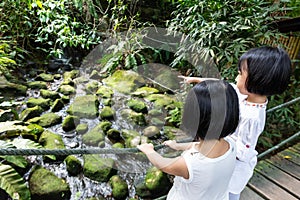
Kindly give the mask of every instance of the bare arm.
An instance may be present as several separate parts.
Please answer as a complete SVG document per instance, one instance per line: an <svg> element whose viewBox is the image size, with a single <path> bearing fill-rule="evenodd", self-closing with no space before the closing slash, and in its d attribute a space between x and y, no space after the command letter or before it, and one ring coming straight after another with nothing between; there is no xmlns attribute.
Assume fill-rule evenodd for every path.
<svg viewBox="0 0 300 200"><path fill-rule="evenodd" d="M147 144L141 144L136 147L144 153L145 153L150 162L159 169L166 173L173 175L179 176L183 177L187 179L189 178L189 175L187 167L184 159L180 156L181 157L171 158L167 158L163 157L154 150L153 144L149 143Z"/></svg>
<svg viewBox="0 0 300 200"><path fill-rule="evenodd" d="M184 79L184 82L187 83L199 83L206 80L219 80L215 78L207 78L193 77L181 76L177 76L180 78Z"/></svg>
<svg viewBox="0 0 300 200"><path fill-rule="evenodd" d="M189 149L190 149L193 143L192 142L184 143L178 143L174 140L168 140L166 141L162 144L166 145L175 150L182 151Z"/></svg>

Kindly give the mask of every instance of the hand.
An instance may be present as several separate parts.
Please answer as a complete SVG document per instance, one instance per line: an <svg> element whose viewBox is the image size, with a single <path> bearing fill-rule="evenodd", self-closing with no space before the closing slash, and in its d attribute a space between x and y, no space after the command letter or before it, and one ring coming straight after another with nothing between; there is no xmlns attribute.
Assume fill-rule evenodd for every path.
<svg viewBox="0 0 300 200"><path fill-rule="evenodd" d="M176 141L174 140L168 140L164 142L163 143L163 144L173 149L177 150L178 145Z"/></svg>
<svg viewBox="0 0 300 200"><path fill-rule="evenodd" d="M143 143L145 144L138 145L137 148L141 151L146 154L148 154L154 151L154 147L152 143Z"/></svg>

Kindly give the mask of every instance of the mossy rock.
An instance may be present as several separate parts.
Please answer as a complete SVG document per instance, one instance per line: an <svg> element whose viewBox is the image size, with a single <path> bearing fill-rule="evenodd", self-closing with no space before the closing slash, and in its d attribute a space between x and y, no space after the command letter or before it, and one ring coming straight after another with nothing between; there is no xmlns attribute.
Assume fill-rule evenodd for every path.
<svg viewBox="0 0 300 200"><path fill-rule="evenodd" d="M106 106L101 110L100 115L101 119L105 120L106 119L113 119L115 115L115 111L110 107L108 106Z"/></svg>
<svg viewBox="0 0 300 200"><path fill-rule="evenodd" d="M80 122L80 118L76 116L71 115L67 115L64 119L62 123L62 127L64 131L70 131L75 129L76 127Z"/></svg>
<svg viewBox="0 0 300 200"><path fill-rule="evenodd" d="M31 199L34 200L39 200L43 199L52 200L69 200L71 196L71 192L69 186L64 179L58 177L52 172L40 166L36 166L32 171L30 175L28 183L29 183L29 187L31 192Z"/></svg>
<svg viewBox="0 0 300 200"><path fill-rule="evenodd" d="M54 113L46 113L42 115L43 116L33 118L29 120L28 121L28 122L33 123L39 124L40 126L45 127L50 127L54 125L56 125L62 122L62 117Z"/></svg>
<svg viewBox="0 0 300 200"><path fill-rule="evenodd" d="M99 143L103 141L104 141L105 137L105 134L104 134L102 129L100 125L98 123L98 125L88 132L83 135L82 138L82 142L87 145L96 146L98 146Z"/></svg>
<svg viewBox="0 0 300 200"><path fill-rule="evenodd" d="M145 97L150 95L153 94L159 93L159 90L155 88L147 87L142 87L140 88L139 88L135 91L131 93L131 95L141 97Z"/></svg>
<svg viewBox="0 0 300 200"><path fill-rule="evenodd" d="M76 90L73 86L69 85L62 85L60 86L58 91L63 94L65 95L69 95L77 93L76 92Z"/></svg>
<svg viewBox="0 0 300 200"><path fill-rule="evenodd" d="M44 111L40 106L36 105L36 106L29 108L26 109L21 112L20 116L20 120L25 121L27 121L29 119L40 116Z"/></svg>
<svg viewBox="0 0 300 200"><path fill-rule="evenodd" d="M120 200L127 199L125 198L129 195L128 186L125 180L123 180L119 175L115 175L110 178L109 182L112 188L112 195L116 200Z"/></svg>
<svg viewBox="0 0 300 200"><path fill-rule="evenodd" d="M99 182L105 182L109 181L110 178L117 173L117 171L114 167L115 163L113 159L109 158L103 158L99 155L98 154L94 154L92 155L84 155L83 158L84 160L83 173L86 177Z"/></svg>
<svg viewBox="0 0 300 200"><path fill-rule="evenodd" d="M54 76L51 74L42 73L38 75L35 80L39 81L52 82L54 81Z"/></svg>
<svg viewBox="0 0 300 200"><path fill-rule="evenodd" d="M104 86L100 86L97 91L96 94L102 97L103 98L110 98L112 97L114 93L112 89L110 87Z"/></svg>
<svg viewBox="0 0 300 200"><path fill-rule="evenodd" d="M86 95L84 96L79 96L75 98L73 102L70 106L67 111L70 115L74 115L79 117L82 118L94 119L95 118L99 115L99 102L96 95Z"/></svg>
<svg viewBox="0 0 300 200"><path fill-rule="evenodd" d="M57 112L61 110L65 106L63 100L61 99L56 99L53 104L51 108L51 112Z"/></svg>
<svg viewBox="0 0 300 200"><path fill-rule="evenodd" d="M41 89L40 92L40 94L43 98L48 99L53 99L51 100L59 99L60 97L59 93L58 92L49 90Z"/></svg>
<svg viewBox="0 0 300 200"><path fill-rule="evenodd" d="M143 86L147 83L146 82L142 76L135 72L130 70L117 70L109 77L102 80L105 84L111 87L119 92L126 94L129 94L134 91L138 88Z"/></svg>
<svg viewBox="0 0 300 200"><path fill-rule="evenodd" d="M32 82L28 82L27 84L29 88L34 89L47 89L47 83L43 81L34 81Z"/></svg>
<svg viewBox="0 0 300 200"><path fill-rule="evenodd" d="M127 103L127 106L136 112L141 113L147 113L148 109L147 111L147 107L145 103L145 102L138 100L134 99L130 99Z"/></svg>
<svg viewBox="0 0 300 200"><path fill-rule="evenodd" d="M167 175L167 174L160 170L155 167L152 167L147 170L145 178L145 185L148 190L153 194L159 194L159 196L163 194L166 194L170 188L171 184L171 183Z"/></svg>
<svg viewBox="0 0 300 200"><path fill-rule="evenodd" d="M41 106L39 107L43 108L44 111L48 110L50 108L51 100L49 99L40 98L36 98L30 97L27 101L26 103L27 107L32 108L30 107Z"/></svg>
<svg viewBox="0 0 300 200"><path fill-rule="evenodd" d="M79 134L83 134L87 132L88 130L88 125L86 124L78 124L76 128L76 132Z"/></svg>
<svg viewBox="0 0 300 200"><path fill-rule="evenodd" d="M82 173L83 168L79 159L73 155L70 155L66 157L64 161L65 161L67 170L68 172L71 176L75 176L79 174L81 171Z"/></svg>

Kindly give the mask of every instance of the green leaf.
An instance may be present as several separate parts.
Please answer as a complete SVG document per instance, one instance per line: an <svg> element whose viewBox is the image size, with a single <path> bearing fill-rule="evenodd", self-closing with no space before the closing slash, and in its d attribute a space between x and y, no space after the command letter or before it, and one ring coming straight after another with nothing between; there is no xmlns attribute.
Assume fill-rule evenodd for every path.
<svg viewBox="0 0 300 200"><path fill-rule="evenodd" d="M12 199L23 200L30 200L31 198L30 192L23 179L10 165L6 165L0 164L0 188L4 190L8 194L9 194Z"/></svg>

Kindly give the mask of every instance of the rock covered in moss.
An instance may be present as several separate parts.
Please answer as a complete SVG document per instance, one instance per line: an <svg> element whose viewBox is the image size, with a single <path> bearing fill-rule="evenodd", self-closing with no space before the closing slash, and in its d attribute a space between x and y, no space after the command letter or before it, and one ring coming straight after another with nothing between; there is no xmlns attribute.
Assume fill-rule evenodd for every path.
<svg viewBox="0 0 300 200"><path fill-rule="evenodd" d="M70 155L66 157L64 161L65 161L66 165L66 168L69 174L73 176L75 176L79 174L82 170L83 168L79 159L73 155Z"/></svg>
<svg viewBox="0 0 300 200"><path fill-rule="evenodd" d="M27 84L29 88L34 89L47 89L47 83L43 81L31 81L33 82L28 82Z"/></svg>
<svg viewBox="0 0 300 200"><path fill-rule="evenodd" d="M155 88L147 87L142 87L140 88L139 88L135 91L131 93L133 96L144 97L151 95L149 94L154 94L159 93L159 90Z"/></svg>
<svg viewBox="0 0 300 200"><path fill-rule="evenodd" d="M51 74L42 73L38 75L35 80L39 81L52 82L54 81L54 76Z"/></svg>
<svg viewBox="0 0 300 200"><path fill-rule="evenodd" d="M85 144L93 146L98 146L99 143L103 141L104 141L105 137L105 134L104 134L102 129L100 125L98 123L98 125L88 132L83 135L82 138L82 142Z"/></svg>
<svg viewBox="0 0 300 200"><path fill-rule="evenodd" d="M128 107L135 111L135 112L142 113L147 113L148 109L147 111L147 107L145 103L145 102L138 100L134 99L130 99L127 103Z"/></svg>
<svg viewBox="0 0 300 200"><path fill-rule="evenodd" d="M38 98L30 97L26 103L28 105L26 106L30 108L32 107L39 106L44 109L44 111L50 108L51 101L50 99Z"/></svg>
<svg viewBox="0 0 300 200"><path fill-rule="evenodd" d="M52 172L40 166L36 166L32 171L28 180L29 186L31 193L31 199L34 200L49 199L62 200L66 200L70 199L71 193L70 188L66 181L63 179L58 177Z"/></svg>
<svg viewBox="0 0 300 200"><path fill-rule="evenodd" d="M60 86L58 91L63 94L66 95L68 95L75 94L76 90L73 86L69 85L62 85Z"/></svg>
<svg viewBox="0 0 300 200"><path fill-rule="evenodd" d="M62 119L62 117L54 113L46 113L40 116L41 117L36 117L29 120L27 121L31 123L36 123L43 127L48 127L61 123Z"/></svg>
<svg viewBox="0 0 300 200"><path fill-rule="evenodd" d="M98 102L97 96L93 95L87 95L83 96L79 96L75 98L73 102L70 106L67 111L69 114L77 116L81 118L87 118L92 119L96 118L99 114L99 108L98 110L99 104L99 100Z"/></svg>
<svg viewBox="0 0 300 200"><path fill-rule="evenodd" d="M80 134L83 134L87 132L88 130L88 125L86 124L78 124L76 127L76 132Z"/></svg>
<svg viewBox="0 0 300 200"><path fill-rule="evenodd" d="M146 118L145 117L143 113L138 113L130 109L123 109L121 112L121 116L128 119L128 123L129 122L133 123L132 122L137 125L143 126L147 124Z"/></svg>
<svg viewBox="0 0 300 200"><path fill-rule="evenodd" d="M59 99L60 97L59 93L58 92L49 90L41 89L40 92L40 94L43 98L48 99L53 99L51 100Z"/></svg>
<svg viewBox="0 0 300 200"><path fill-rule="evenodd" d="M64 106L64 101L63 103L62 99L56 99L53 103L52 107L51 108L51 112L57 112L61 110Z"/></svg>
<svg viewBox="0 0 300 200"><path fill-rule="evenodd" d="M129 94L134 91L138 88L144 86L146 82L142 76L135 72L130 70L117 70L109 77L102 80L104 83L111 87L119 92L126 94Z"/></svg>
<svg viewBox="0 0 300 200"><path fill-rule="evenodd" d="M101 110L100 115L101 119L113 119L115 114L115 112L111 107L107 106L106 106Z"/></svg>
<svg viewBox="0 0 300 200"><path fill-rule="evenodd" d="M96 94L102 97L103 98L110 98L112 97L114 93L112 89L110 87L104 86L100 86L97 91Z"/></svg>
<svg viewBox="0 0 300 200"><path fill-rule="evenodd" d="M84 159L83 172L85 176L93 180L100 182L107 182L111 177L117 173L116 169L114 169L114 167L115 163L113 159L109 158L103 158L98 154L94 154L96 155L84 155L83 158Z"/></svg>
<svg viewBox="0 0 300 200"><path fill-rule="evenodd" d="M20 120L25 121L27 121L29 119L40 116L44 111L40 106L36 105L36 106L29 108L26 109L21 112L20 116Z"/></svg>
<svg viewBox="0 0 300 200"><path fill-rule="evenodd" d="M70 131L75 129L76 127L80 122L80 118L76 116L71 115L67 115L64 119L62 123L62 127L64 131Z"/></svg>
<svg viewBox="0 0 300 200"><path fill-rule="evenodd" d="M109 182L112 188L112 195L115 199L120 200L126 199L129 193L128 188L128 186L125 180L123 180L119 175L115 175L110 178Z"/></svg>

